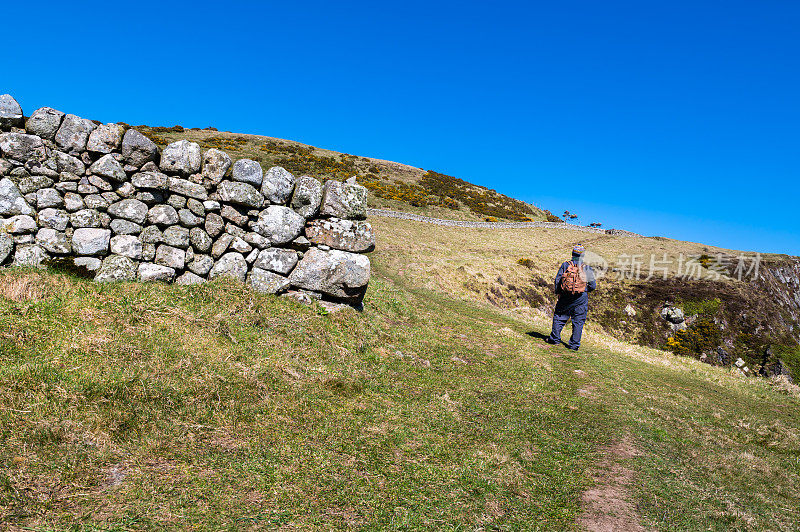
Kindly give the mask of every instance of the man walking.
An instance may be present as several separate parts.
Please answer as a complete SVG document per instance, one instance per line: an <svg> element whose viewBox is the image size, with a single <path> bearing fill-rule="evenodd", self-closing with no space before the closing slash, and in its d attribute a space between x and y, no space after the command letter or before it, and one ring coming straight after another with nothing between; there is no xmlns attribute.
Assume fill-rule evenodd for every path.
<svg viewBox="0 0 800 532"><path fill-rule="evenodd" d="M559 296L555 307L551 335L545 340L550 344L561 344L561 332L567 321L571 318L573 331L567 348L577 351L579 347L583 328L588 310L588 293L596 288L596 281L593 270L583 262L585 248L579 244L573 247L571 260L562 264L555 278L555 292Z"/></svg>

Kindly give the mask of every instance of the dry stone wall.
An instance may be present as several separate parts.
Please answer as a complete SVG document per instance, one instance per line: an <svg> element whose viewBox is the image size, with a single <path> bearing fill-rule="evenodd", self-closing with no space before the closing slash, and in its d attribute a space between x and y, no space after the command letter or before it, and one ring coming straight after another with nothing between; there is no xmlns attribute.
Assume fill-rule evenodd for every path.
<svg viewBox="0 0 800 532"><path fill-rule="evenodd" d="M248 159L232 160L224 151L213 149L203 152L198 144L183 139L161 149L141 133L118 124L101 124L50 108L37 109L26 120L18 103L9 95L0 95L0 264L38 267L54 259L66 259L91 272L97 281L160 281L192 284L222 276L233 277L262 292L284 294L308 301L314 299L360 305L370 278L370 260L363 254L374 249L374 234L366 218L367 190L352 180L321 182L310 176L296 177L279 166L264 172L259 163Z"/></svg>

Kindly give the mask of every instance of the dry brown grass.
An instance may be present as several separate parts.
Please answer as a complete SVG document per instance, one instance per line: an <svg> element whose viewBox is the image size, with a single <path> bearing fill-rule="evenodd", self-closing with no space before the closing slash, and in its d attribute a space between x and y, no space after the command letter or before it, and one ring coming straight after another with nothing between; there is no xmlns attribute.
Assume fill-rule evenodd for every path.
<svg viewBox="0 0 800 532"><path fill-rule="evenodd" d="M32 273L16 277L3 276L0 280L0 297L20 303L25 302L38 301L46 297L50 288L49 284L45 284L42 275L36 273Z"/></svg>

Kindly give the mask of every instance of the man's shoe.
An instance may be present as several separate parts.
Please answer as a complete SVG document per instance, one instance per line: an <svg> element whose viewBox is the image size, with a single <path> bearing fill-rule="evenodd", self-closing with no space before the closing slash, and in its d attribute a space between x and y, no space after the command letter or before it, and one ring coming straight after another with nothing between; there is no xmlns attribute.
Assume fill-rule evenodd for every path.
<svg viewBox="0 0 800 532"><path fill-rule="evenodd" d="M560 342L553 340L549 337L544 340L544 341L549 344L554 345L559 344Z"/></svg>
<svg viewBox="0 0 800 532"><path fill-rule="evenodd" d="M577 347L567 346L567 348L574 351L578 351L579 349L579 347Z"/></svg>

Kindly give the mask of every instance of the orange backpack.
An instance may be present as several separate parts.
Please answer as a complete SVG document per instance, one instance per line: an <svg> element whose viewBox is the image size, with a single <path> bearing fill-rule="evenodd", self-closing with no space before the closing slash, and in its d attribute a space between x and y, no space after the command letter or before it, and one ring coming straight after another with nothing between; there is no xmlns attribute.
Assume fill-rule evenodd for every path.
<svg viewBox="0 0 800 532"><path fill-rule="evenodd" d="M560 284L561 289L563 292L575 295L585 292L587 287L587 278L584 264L578 264L572 261L570 261L568 268L562 276Z"/></svg>

